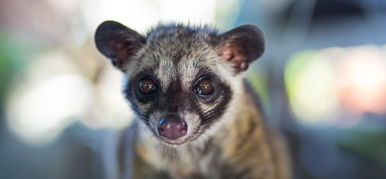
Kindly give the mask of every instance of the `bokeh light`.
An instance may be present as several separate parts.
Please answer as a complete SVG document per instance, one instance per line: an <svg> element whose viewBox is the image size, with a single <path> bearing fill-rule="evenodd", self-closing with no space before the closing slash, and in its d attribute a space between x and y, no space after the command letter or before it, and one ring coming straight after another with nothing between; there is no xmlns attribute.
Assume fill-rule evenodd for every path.
<svg viewBox="0 0 386 179"><path fill-rule="evenodd" d="M307 123L330 124L340 126L351 126L358 123L362 115L369 112L381 115L386 113L386 84L386 58L383 46L361 46L357 47L341 48L337 47L324 49L317 51L307 51L296 54L290 59L285 71L285 80L292 110L299 119ZM344 117L349 114L351 117Z"/></svg>
<svg viewBox="0 0 386 179"><path fill-rule="evenodd" d="M112 67L96 49L93 37L96 27L105 20L116 20L141 33L161 22L180 22L186 24L207 24L215 26L222 32L243 24L253 24L262 28L266 38L266 50L263 56L250 67L246 75L253 89L259 93L268 126L281 129L287 138L294 163L295 178L326 178L330 179L351 178L384 178L386 163L386 56L386 4L384 0L231 0L224 1L216 0L69 0L65 1L51 0L32 1L28 0L1 0L0 8L0 178L37 178L78 179L91 178L95 179L116 178L115 154L121 131L131 124L134 115L122 93L122 73Z"/></svg>
<svg viewBox="0 0 386 179"><path fill-rule="evenodd" d="M291 58L285 72L285 81L286 83L291 106L296 116L303 121L313 123L322 121L334 115L338 102L334 89L335 84L334 73L331 62L323 56L318 51L307 51L296 55Z"/></svg>

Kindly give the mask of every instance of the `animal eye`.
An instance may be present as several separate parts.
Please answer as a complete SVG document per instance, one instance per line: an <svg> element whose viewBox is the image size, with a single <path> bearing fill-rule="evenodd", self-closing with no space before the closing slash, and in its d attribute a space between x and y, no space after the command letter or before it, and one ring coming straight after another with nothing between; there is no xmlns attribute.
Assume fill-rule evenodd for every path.
<svg viewBox="0 0 386 179"><path fill-rule="evenodd" d="M212 94L214 90L213 82L210 78L206 77L202 77L195 82L194 89L193 89L196 94L204 96Z"/></svg>
<svg viewBox="0 0 386 179"><path fill-rule="evenodd" d="M150 95L154 93L157 89L157 87L155 81L151 79L145 78L139 81L139 92L144 95Z"/></svg>

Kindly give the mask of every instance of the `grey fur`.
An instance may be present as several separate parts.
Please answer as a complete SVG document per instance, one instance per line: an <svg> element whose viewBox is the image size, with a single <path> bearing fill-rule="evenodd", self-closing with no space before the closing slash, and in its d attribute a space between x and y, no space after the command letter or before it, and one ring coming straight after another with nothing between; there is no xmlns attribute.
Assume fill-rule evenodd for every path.
<svg viewBox="0 0 386 179"><path fill-rule="evenodd" d="M110 21L101 25L98 29L108 29L103 31L97 29L96 38L97 47L100 51L112 60L114 66L124 72L127 80L124 91L126 96L137 115L136 125L132 130L136 134L133 140L134 156L133 161L126 161L121 163L133 164L133 174L127 174L128 169L123 166L124 175L136 178L230 178L265 178L272 179L276 176L273 162L270 156L270 147L261 118L260 108L250 101L252 96L245 88L242 72L247 69L249 64L261 55L264 50L264 40L260 31L257 27L249 25L239 27L221 35L216 29L208 26L187 26L180 24L161 24L153 28L145 35L141 35L130 29ZM177 115L186 121L188 128L186 136L170 141L159 136L157 129L161 117L170 113ZM203 76L210 78L215 88L213 94L208 97L200 97L192 90L194 83ZM138 93L138 83L144 76L157 82L157 90L156 95L150 99ZM247 146L248 150L245 154L252 157L238 155L237 151L231 152L236 144L242 147ZM130 152L123 152L121 158L133 159L126 156ZM245 129L245 123L254 125ZM244 142L238 144L239 135ZM116 42L119 44L110 44L106 42ZM126 144L122 151L128 150ZM115 30L120 33L110 34ZM124 139L123 143L130 141Z"/></svg>

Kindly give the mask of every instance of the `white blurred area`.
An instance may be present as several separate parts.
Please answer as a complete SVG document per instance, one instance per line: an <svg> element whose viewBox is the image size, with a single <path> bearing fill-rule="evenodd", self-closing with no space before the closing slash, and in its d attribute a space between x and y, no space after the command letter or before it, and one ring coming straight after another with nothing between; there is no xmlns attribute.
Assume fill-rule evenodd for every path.
<svg viewBox="0 0 386 179"><path fill-rule="evenodd" d="M10 6L24 12L26 17L25 22L16 23L11 21L9 26L18 29L25 29L25 33L36 32L39 38L55 41L53 46L49 47L32 59L26 73L19 77L15 82L6 106L7 123L12 132L23 141L29 144L39 145L46 144L54 140L69 126L79 121L90 128L108 128L121 129L128 125L133 115L128 104L121 93L121 82L122 74L113 68L96 50L93 43L93 35L96 28L100 23L106 20L116 20L141 33L145 33L147 29L161 22L180 22L192 24L212 24L223 30L233 24L239 9L240 0L230 0L225 3L219 0L101 0L67 1L45 0L37 2L36 6L26 7L23 3L9 2ZM30 15L28 9L40 8L36 14Z"/></svg>
<svg viewBox="0 0 386 179"><path fill-rule="evenodd" d="M236 19L236 15L238 12L241 0L229 0L225 2L220 0L197 0L193 1L189 0L111 0L101 0L95 1L91 0L83 1L81 14L85 21L89 32L93 32L100 23L105 20L116 20L130 27L131 28L143 33L150 28L161 22L180 22L192 24L209 24L217 26L219 28L224 28L233 24Z"/></svg>
<svg viewBox="0 0 386 179"><path fill-rule="evenodd" d="M328 48L317 51L308 51L297 54L291 58L285 72L285 76L290 103L293 111L296 117L306 124L324 124L341 127L349 127L358 123L366 113L372 113L380 115L384 115L386 111L386 45L381 46L373 45L365 45L356 47L336 47Z"/></svg>

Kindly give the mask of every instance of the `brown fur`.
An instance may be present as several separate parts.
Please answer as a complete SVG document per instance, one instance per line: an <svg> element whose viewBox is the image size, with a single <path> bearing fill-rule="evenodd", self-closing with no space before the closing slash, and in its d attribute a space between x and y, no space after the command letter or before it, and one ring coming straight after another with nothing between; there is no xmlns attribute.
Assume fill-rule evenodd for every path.
<svg viewBox="0 0 386 179"><path fill-rule="evenodd" d="M173 154L173 148L168 149L171 151L158 150L153 143L137 138L134 144L135 154L135 160L133 161L134 171L133 178L160 178L161 175L165 178L189 179L208 178L212 179L221 178L237 178L256 179L260 178L265 179L287 179L291 178L290 164L286 148L285 142L277 131L267 128L262 118L260 110L254 100L254 96L246 92L241 98L239 108L233 109L236 113L236 118L228 121L222 125L221 130L211 137L203 147L185 146L188 151L180 153L192 155L187 162L177 151ZM164 155L174 155L174 159L170 160ZM160 165L165 166L158 168L154 167L153 165ZM205 160L204 163L196 160ZM130 129L134 131L139 129ZM126 157L120 156L121 159ZM201 169L207 167L207 169Z"/></svg>
<svg viewBox="0 0 386 179"><path fill-rule="evenodd" d="M252 25L244 25L219 35L216 30L206 27L188 27L178 24L161 25L152 30L145 36L141 35L119 23L108 21L99 26L96 35L97 48L110 59L114 66L124 72L127 79L124 92L137 116L135 124L124 133L118 158L120 159L122 178L148 179L155 178L190 179L259 179L287 179L291 178L289 163L283 141L277 133L270 130L264 123L261 107L254 100L254 95L244 80L243 73L256 58L260 57L264 50L264 39L260 29ZM159 129L160 120L171 114L176 115L187 124L186 135L172 140L160 136ZM194 92L194 85L203 77L210 80L214 90L211 94L203 96ZM145 78L152 80L157 87L152 96L147 96L138 92L138 83Z"/></svg>

